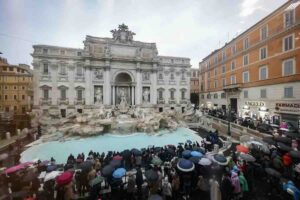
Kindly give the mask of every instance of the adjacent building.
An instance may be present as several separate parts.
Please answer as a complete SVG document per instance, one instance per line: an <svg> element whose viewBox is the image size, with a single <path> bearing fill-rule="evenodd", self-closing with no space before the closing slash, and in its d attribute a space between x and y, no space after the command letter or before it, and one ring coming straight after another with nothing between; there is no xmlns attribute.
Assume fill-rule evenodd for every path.
<svg viewBox="0 0 300 200"><path fill-rule="evenodd" d="M272 123L278 124L283 120L291 122L294 126L299 128L300 124L300 10L299 1L289 1L261 20L221 48L214 51L199 63L200 71L200 103L202 107L228 109L228 106L242 117L248 116L260 118L269 118Z"/></svg>
<svg viewBox="0 0 300 200"><path fill-rule="evenodd" d="M21 129L30 127L30 120L28 114L31 110L33 105L33 86L32 88L33 74L28 65L21 64L19 65L10 65L5 58L0 58L0 128L0 133L2 138L4 133L8 131L14 134L16 131L16 129Z"/></svg>
<svg viewBox="0 0 300 200"><path fill-rule="evenodd" d="M148 43L133 40L134 33L128 29L126 25L122 24L118 28L111 31L113 37L109 38L86 36L84 42L84 47L81 49L44 45L34 45L33 59L34 75L34 108L42 110L46 112L50 109L59 110L62 117L66 116L69 112L83 112L87 109L92 109L96 106L103 105L109 108L113 108L118 106L122 102L132 106L137 106L154 107L161 112L165 109L173 109L184 110L190 100L190 59L181 57L159 56L155 43Z"/></svg>
<svg viewBox="0 0 300 200"><path fill-rule="evenodd" d="M199 105L199 90L200 92L199 83L199 69L192 68L191 70L190 87L190 97L191 103L197 106Z"/></svg>

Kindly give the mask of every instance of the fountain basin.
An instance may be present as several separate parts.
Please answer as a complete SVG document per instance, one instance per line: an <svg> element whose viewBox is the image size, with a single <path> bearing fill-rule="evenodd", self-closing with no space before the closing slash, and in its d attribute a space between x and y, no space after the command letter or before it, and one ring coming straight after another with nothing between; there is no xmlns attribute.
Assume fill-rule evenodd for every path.
<svg viewBox="0 0 300 200"><path fill-rule="evenodd" d="M65 163L68 156L72 153L76 157L80 153L84 153L86 156L90 150L101 153L103 152L107 153L109 151L122 151L126 149L139 148L147 148L149 145L162 146L170 144L176 145L180 142L186 142L187 140L196 141L200 143L202 138L193 131L189 129L185 128L179 128L174 131L170 133L167 129L154 134L138 133L126 134L128 135L120 134L106 134L92 137L82 138L75 137L69 139L65 141L52 141L41 143L36 142L30 147L21 154L21 162L32 161L36 159L44 160L48 160L52 157L55 158L57 163Z"/></svg>

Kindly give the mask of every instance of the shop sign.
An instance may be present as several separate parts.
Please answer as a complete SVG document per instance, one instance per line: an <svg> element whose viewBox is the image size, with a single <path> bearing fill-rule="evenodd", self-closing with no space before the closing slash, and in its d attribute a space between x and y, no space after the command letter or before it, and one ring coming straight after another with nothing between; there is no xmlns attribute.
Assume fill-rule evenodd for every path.
<svg viewBox="0 0 300 200"><path fill-rule="evenodd" d="M245 105L250 106L261 107L265 106L265 103L261 101L247 101L246 100Z"/></svg>
<svg viewBox="0 0 300 200"><path fill-rule="evenodd" d="M276 103L276 107L275 105L276 110L284 112L296 113L300 113L300 104L298 103Z"/></svg>

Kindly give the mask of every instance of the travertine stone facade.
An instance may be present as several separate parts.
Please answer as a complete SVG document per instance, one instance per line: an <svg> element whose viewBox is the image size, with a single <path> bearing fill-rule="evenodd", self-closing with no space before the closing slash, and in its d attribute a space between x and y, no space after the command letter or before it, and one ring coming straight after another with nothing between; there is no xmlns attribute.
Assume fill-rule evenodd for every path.
<svg viewBox="0 0 300 200"><path fill-rule="evenodd" d="M128 29L126 25L122 24L116 29L111 31L114 38L106 38L86 36L83 49L79 49L60 47L45 45L34 45L33 59L35 88L34 105L35 109L59 109L63 115L71 111L76 111L81 112L99 105L103 105L107 107L113 107L119 105L122 99L129 105L136 106L155 106L162 109L166 107L183 108L189 102L190 84L190 59L178 57L159 56L155 43L146 43L133 40L134 33Z"/></svg>

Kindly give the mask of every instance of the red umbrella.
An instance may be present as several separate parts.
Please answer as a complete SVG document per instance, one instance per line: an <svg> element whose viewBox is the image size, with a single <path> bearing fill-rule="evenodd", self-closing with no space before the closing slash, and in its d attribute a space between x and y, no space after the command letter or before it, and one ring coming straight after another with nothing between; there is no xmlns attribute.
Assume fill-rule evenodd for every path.
<svg viewBox="0 0 300 200"><path fill-rule="evenodd" d="M122 160L124 158L122 157L123 156L117 155L113 157L113 160Z"/></svg>
<svg viewBox="0 0 300 200"><path fill-rule="evenodd" d="M6 174L14 173L20 170L25 168L26 167L22 164L21 164L14 166L7 169L5 171Z"/></svg>
<svg viewBox="0 0 300 200"><path fill-rule="evenodd" d="M247 154L249 151L250 150L246 147L242 145L237 145L236 148L237 151L240 152Z"/></svg>
<svg viewBox="0 0 300 200"><path fill-rule="evenodd" d="M59 186L67 184L71 182L73 178L73 173L69 171L65 171L67 172L64 172L60 175L56 177L56 181Z"/></svg>

